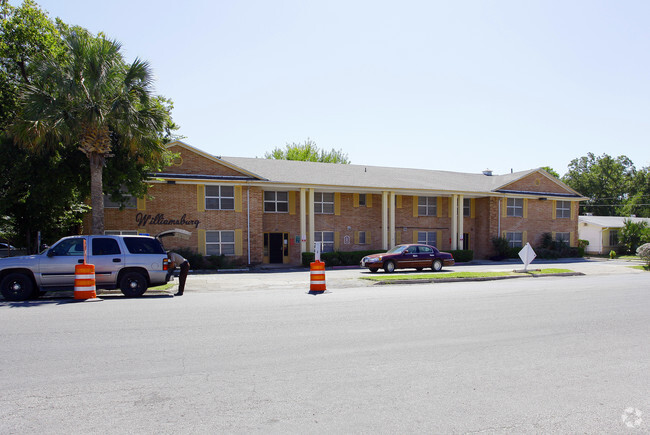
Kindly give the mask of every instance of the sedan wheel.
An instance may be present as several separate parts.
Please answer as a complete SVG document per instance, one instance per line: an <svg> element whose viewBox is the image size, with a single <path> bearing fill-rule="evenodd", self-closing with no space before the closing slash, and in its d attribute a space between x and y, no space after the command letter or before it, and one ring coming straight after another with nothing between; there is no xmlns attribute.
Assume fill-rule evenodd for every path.
<svg viewBox="0 0 650 435"><path fill-rule="evenodd" d="M389 261L385 263L384 267L384 271L387 273L393 273L395 269L395 265L394 262L390 261Z"/></svg>
<svg viewBox="0 0 650 435"><path fill-rule="evenodd" d="M441 260L437 259L433 261L432 266L432 270L436 272L440 271L441 270L443 265Z"/></svg>

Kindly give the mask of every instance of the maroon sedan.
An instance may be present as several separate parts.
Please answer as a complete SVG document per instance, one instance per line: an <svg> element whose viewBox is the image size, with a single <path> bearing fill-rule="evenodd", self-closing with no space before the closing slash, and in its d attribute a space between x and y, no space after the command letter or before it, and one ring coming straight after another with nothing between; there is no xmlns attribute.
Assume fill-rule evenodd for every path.
<svg viewBox="0 0 650 435"><path fill-rule="evenodd" d="M451 266L455 264L452 254L439 251L436 247L420 244L409 244L405 245L399 245L384 253L371 255L364 257L361 261L361 267L367 267L372 272L377 272L378 269L383 268L385 272L392 273L396 269L414 268L419 271L425 268L430 268L434 271L440 271L443 266Z"/></svg>

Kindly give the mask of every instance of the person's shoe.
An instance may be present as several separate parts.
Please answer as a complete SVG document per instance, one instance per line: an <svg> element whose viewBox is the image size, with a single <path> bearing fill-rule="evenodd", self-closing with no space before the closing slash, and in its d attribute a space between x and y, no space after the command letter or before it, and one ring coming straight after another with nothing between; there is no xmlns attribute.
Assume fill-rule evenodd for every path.
<svg viewBox="0 0 650 435"><path fill-rule="evenodd" d="M182 296L183 294L182 292L178 292L173 295L175 296Z"/></svg>

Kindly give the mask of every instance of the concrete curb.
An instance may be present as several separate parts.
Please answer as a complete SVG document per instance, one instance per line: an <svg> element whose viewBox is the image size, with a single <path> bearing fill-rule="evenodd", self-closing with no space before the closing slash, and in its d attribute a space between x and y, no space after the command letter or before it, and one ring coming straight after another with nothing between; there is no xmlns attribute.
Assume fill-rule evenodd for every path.
<svg viewBox="0 0 650 435"><path fill-rule="evenodd" d="M564 272L566 273L544 274L533 274L513 276L478 277L474 278L451 278L429 279L398 280L384 281L379 281L372 284L374 285L408 284L437 283L468 282L492 281L510 279L527 278L550 277L555 276L559 277L572 276L584 276L585 274L581 272Z"/></svg>

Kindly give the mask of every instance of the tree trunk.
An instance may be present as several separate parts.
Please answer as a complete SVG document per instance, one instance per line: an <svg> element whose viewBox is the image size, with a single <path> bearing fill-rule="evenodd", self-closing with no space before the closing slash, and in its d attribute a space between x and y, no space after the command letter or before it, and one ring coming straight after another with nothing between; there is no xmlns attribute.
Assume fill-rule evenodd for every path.
<svg viewBox="0 0 650 435"><path fill-rule="evenodd" d="M91 176L90 182L92 215L92 223L91 234L96 235L100 235L104 234L104 212L103 189L103 181L102 179L105 156L97 153L90 153L89 155Z"/></svg>

